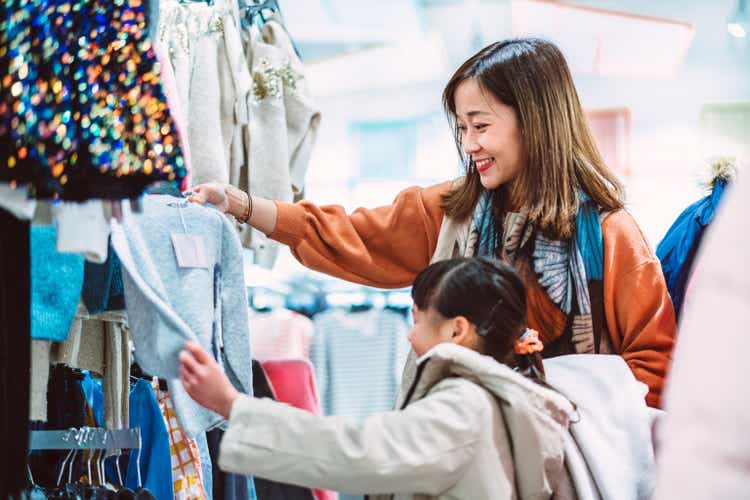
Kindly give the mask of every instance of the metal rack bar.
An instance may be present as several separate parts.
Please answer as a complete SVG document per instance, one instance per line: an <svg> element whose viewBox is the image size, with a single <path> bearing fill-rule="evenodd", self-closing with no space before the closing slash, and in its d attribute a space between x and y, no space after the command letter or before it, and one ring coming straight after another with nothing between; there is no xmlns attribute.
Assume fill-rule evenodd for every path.
<svg viewBox="0 0 750 500"><path fill-rule="evenodd" d="M136 449L141 447L140 428L120 430L114 430L84 427L60 431L31 431L29 446L30 450L76 450L99 449Z"/></svg>

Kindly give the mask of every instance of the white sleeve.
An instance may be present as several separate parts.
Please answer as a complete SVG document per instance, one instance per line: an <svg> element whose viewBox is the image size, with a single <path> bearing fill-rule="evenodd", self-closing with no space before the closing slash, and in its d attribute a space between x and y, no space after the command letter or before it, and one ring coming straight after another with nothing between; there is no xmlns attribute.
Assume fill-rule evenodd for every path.
<svg viewBox="0 0 750 500"><path fill-rule="evenodd" d="M361 423L342 417L321 417L277 402L240 397L234 404L229 422L229 428L222 441L219 465L224 470L309 487L321 488L357 494L394 493L417 493L436 495L454 485L474 458L480 430L490 425L492 401L488 394L476 385L461 379L445 379L434 387L427 396L402 410L374 414Z"/></svg>

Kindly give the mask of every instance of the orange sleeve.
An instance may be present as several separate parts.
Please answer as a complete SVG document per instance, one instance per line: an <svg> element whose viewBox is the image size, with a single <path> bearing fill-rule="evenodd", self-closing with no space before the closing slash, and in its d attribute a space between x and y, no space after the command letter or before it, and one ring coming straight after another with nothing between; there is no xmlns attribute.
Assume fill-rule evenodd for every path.
<svg viewBox="0 0 750 500"><path fill-rule="evenodd" d="M602 223L604 250L604 303L607 326L612 338L613 347L625 360L638 380L648 385L649 391L646 399L649 406L659 407L665 378L671 362L671 357L676 331L676 321L673 307L661 269L661 265L632 216L623 209L607 216Z"/></svg>
<svg viewBox="0 0 750 500"><path fill-rule="evenodd" d="M291 204L277 202L278 215L276 228L269 237L289 246L294 256L305 266L349 281L384 288L396 288L410 285L417 274L428 265L436 246L437 238L442 221L441 196L452 187L451 181L426 188L412 187L401 192L392 204L373 209L359 208L348 216L341 206L317 206L308 201Z"/></svg>

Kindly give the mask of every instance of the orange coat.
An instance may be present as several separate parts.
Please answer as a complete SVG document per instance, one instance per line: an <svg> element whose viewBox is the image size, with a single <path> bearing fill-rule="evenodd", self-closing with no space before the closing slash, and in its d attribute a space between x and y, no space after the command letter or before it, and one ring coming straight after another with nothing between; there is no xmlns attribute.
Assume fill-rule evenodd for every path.
<svg viewBox="0 0 750 500"><path fill-rule="evenodd" d="M307 201L294 204L277 203L278 213L277 225L270 237L290 247L294 256L305 266L350 281L383 288L408 287L417 274L428 265L435 249L442 220L441 195L451 189L452 181L424 188L414 187L402 191L391 205L370 209L359 208L348 216L341 206L317 206ZM659 406L663 384L670 363L676 328L675 315L662 273L660 263L631 215L623 209L607 215L602 222L604 257L603 279L605 319L614 350L623 357L637 378L649 387L647 401L650 406ZM534 328L533 315L529 314L530 327ZM530 288L539 287L538 283L529 283Z"/></svg>

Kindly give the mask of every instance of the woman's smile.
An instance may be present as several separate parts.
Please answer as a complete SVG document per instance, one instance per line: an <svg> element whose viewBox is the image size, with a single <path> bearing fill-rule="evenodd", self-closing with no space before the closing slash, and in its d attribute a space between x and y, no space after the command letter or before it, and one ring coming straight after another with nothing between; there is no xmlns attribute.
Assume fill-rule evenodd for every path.
<svg viewBox="0 0 750 500"><path fill-rule="evenodd" d="M487 171L494 163L494 158L489 157L491 158L486 158L478 160L475 159L475 164L478 172L481 173Z"/></svg>

